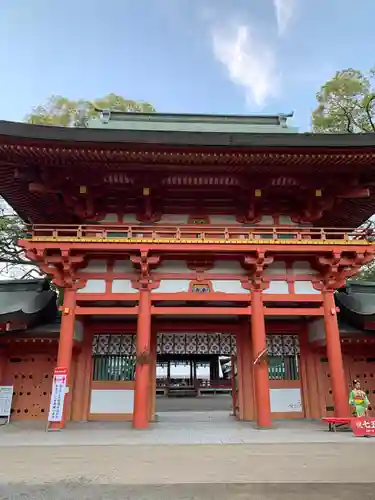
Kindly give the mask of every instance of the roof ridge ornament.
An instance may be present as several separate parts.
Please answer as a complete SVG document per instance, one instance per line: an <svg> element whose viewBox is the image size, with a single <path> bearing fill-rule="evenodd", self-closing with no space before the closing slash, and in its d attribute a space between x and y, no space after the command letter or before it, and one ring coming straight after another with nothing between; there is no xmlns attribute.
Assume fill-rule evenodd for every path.
<svg viewBox="0 0 375 500"><path fill-rule="evenodd" d="M111 110L109 109L102 109L104 110L100 110L100 119L103 124L108 124L111 118Z"/></svg>

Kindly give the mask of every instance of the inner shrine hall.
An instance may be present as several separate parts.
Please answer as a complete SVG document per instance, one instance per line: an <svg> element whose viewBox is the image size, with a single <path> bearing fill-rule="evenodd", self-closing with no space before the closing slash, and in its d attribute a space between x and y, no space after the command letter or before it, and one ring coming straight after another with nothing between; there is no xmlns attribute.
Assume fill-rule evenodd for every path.
<svg viewBox="0 0 375 500"><path fill-rule="evenodd" d="M0 193L28 226L20 243L27 259L36 264L49 279L0 283L0 386L14 386L11 420L48 420L54 368L63 369L67 379L62 419L50 425L61 430L68 421L130 421L135 429L146 429L156 419L156 396L202 397L206 393L230 393L233 419L248 421L259 428L271 428L275 419L319 419L332 414L343 418L351 413L347 402L352 378L359 378L370 396L375 393L375 322L371 321L372 293L364 284L362 288L349 280L374 259L375 246L364 222L375 213L375 148L373 134L302 134L289 125L291 115L259 115L259 116L175 115L167 114L122 113L115 110L98 110L98 117L89 121L86 128L61 128L0 121ZM371 314L365 314L358 301L365 303Z"/></svg>

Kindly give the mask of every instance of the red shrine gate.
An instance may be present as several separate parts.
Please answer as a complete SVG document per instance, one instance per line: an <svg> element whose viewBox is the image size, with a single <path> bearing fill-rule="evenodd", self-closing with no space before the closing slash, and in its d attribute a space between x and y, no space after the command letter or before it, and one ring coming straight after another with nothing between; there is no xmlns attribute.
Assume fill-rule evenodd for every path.
<svg viewBox="0 0 375 500"><path fill-rule="evenodd" d="M270 427L275 416L319 418L327 405L317 353L323 349L329 365L330 389L336 414L342 416L348 413L347 374L333 293L375 256L368 231L355 229L375 211L373 164L375 160L373 137L286 133L280 117L256 117L256 122L275 123L280 133L249 134L250 117L210 117L201 123L217 122L210 133L191 133L191 117L155 116L138 118L151 121L158 130L139 130L135 124L127 130L69 130L20 124L0 123L0 160L1 194L29 224L27 236L20 242L29 257L64 290L59 343L39 344L40 354L51 353L50 360L57 356L57 366L67 368L69 392L65 401L65 421L53 426L61 428L67 419L131 419L135 428L146 428L155 415L157 333L196 332L230 334L236 337L236 401L239 419L256 421L259 427ZM108 357L99 363L93 357L93 338L99 335L136 335L119 346L133 345L129 360ZM13 371L8 360L18 350L13 337L1 355L1 371L16 382L19 407L36 416L25 403L31 386L18 384L28 370ZM325 345L317 345L308 325L320 318ZM133 380L103 380L103 374L135 372ZM288 349L290 337L294 350L292 354L272 352L274 345ZM228 131L234 120L242 132ZM139 120L132 113L120 120ZM339 176L345 176L345 184L336 183ZM35 338L24 343L27 351ZM276 344L271 336L282 336Z"/></svg>

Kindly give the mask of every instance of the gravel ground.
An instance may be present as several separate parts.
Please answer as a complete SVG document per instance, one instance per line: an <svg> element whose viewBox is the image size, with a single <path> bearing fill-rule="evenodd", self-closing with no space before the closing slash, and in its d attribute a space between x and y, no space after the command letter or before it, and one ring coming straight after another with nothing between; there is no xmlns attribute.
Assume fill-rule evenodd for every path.
<svg viewBox="0 0 375 500"><path fill-rule="evenodd" d="M0 487L0 499L27 500L139 500L337 500L351 500L356 499L367 500L374 499L374 485L367 484L359 485L297 484L270 484L266 485L232 484L197 484L136 486L110 485L95 485L84 482L63 482L45 486L30 486L17 484Z"/></svg>
<svg viewBox="0 0 375 500"><path fill-rule="evenodd" d="M35 499L46 500L95 499L126 500L246 500L296 500L375 499L375 477L373 473L374 448L372 439L350 444L318 443L304 445L294 444L156 446L32 446L2 447L0 458L0 500L12 499L23 500ZM374 480L373 485L364 482Z"/></svg>

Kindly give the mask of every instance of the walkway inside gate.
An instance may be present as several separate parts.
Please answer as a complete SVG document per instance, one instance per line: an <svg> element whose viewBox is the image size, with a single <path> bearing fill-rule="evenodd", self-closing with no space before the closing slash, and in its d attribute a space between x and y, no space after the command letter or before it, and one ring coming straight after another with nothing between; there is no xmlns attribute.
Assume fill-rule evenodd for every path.
<svg viewBox="0 0 375 500"><path fill-rule="evenodd" d="M206 415L216 412L228 416L233 412L232 389L232 357L236 350L235 336L229 334L209 333L159 333L157 339L156 394L156 411L160 421L178 419L178 412L190 412L196 420L209 421L213 418Z"/></svg>

